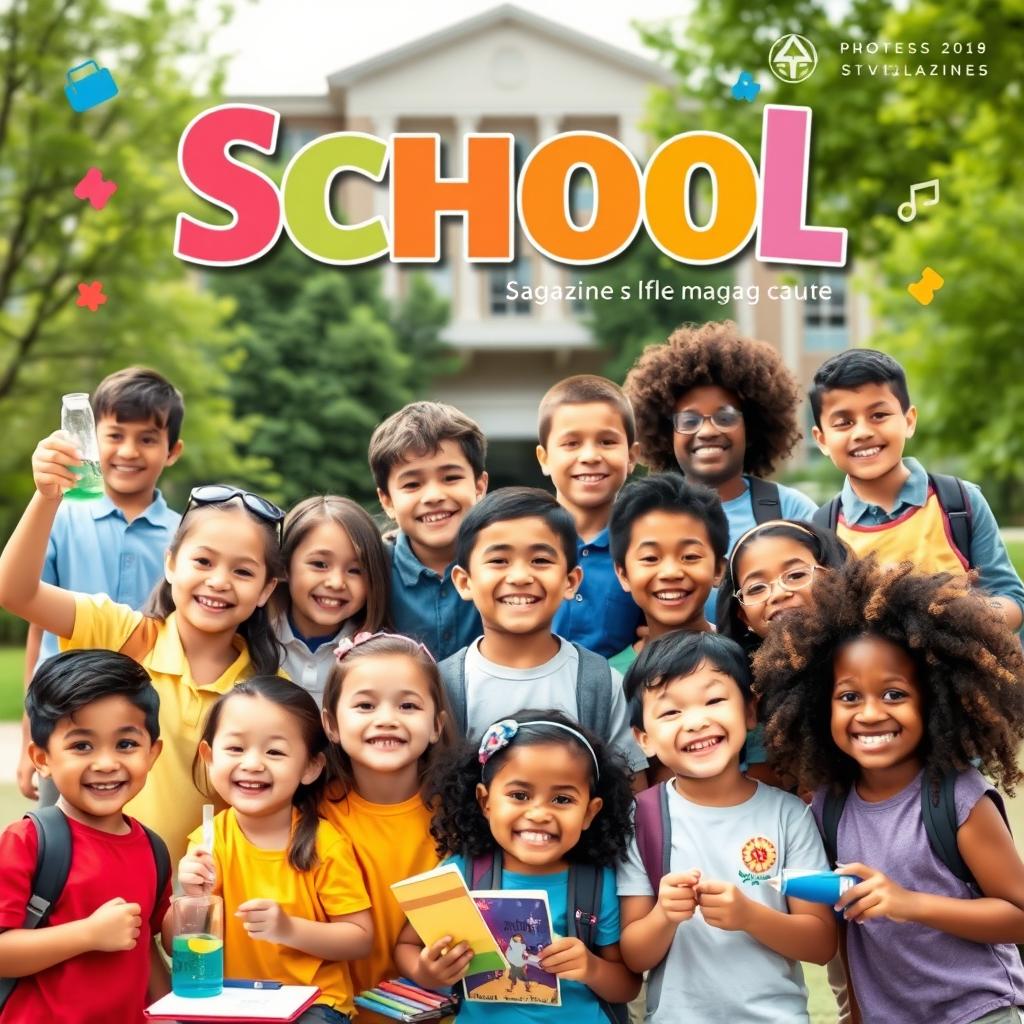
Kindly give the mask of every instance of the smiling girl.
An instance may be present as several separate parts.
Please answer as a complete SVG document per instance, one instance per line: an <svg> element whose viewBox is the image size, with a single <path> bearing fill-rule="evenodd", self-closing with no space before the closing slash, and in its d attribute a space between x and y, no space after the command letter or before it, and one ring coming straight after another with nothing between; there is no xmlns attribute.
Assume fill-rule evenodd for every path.
<svg viewBox="0 0 1024 1024"><path fill-rule="evenodd" d="M184 837L201 815L202 797L191 784L191 767L204 711L243 677L276 671L280 654L264 608L283 570L277 536L283 512L261 496L226 485L195 487L165 559L165 575L142 613L103 597L63 590L40 581L50 528L64 491L78 480L68 467L80 464L79 454L71 442L52 436L39 444L32 459L36 491L0 558L0 606L58 636L63 649L98 648L126 652L148 670L160 698L160 728L166 745L143 790L128 806L126 811L163 836L174 859L184 851Z"/></svg>
<svg viewBox="0 0 1024 1024"><path fill-rule="evenodd" d="M768 751L806 787L818 787L812 808L825 834L826 804L834 825L835 859L842 871L859 879L836 904L846 918L848 965L864 1023L947 1024L1017 1022L1024 1002L1024 969L1014 943L1024 942L1024 866L1000 810L1001 801L982 771L1009 791L1024 778L1015 757L1024 733L1024 660L1019 642L963 576L917 574L908 562L885 570L871 557L838 569L816 584L814 608L787 619L769 637L754 661L766 712ZM925 823L924 800L939 806L944 793L953 805L956 853L963 864L953 871L951 851L937 852Z"/></svg>
<svg viewBox="0 0 1024 1024"><path fill-rule="evenodd" d="M360 631L376 632L386 625L390 586L388 561L379 532L367 512L352 499L330 495L309 497L293 507L285 518L282 540L282 556L287 566L288 585L277 589L272 600L274 629L282 649L282 670L322 705L324 688L334 661L334 651L339 641Z"/></svg>

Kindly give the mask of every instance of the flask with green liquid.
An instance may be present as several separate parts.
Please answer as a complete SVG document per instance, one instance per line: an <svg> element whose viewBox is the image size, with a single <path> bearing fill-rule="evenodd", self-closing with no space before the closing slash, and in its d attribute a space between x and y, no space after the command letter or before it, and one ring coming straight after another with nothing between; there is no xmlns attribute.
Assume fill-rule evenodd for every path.
<svg viewBox="0 0 1024 1024"><path fill-rule="evenodd" d="M64 498L69 500L86 501L98 499L104 494L99 458L99 452L94 419L88 393L70 393L62 397L61 429L70 436L83 456L82 464L70 468L78 476L78 483L64 493Z"/></svg>

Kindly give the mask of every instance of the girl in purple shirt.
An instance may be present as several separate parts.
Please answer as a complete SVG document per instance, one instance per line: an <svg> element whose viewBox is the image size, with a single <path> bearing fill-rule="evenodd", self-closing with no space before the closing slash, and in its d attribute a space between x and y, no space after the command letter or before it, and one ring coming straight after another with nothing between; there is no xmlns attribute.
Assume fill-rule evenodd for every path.
<svg viewBox="0 0 1024 1024"><path fill-rule="evenodd" d="M827 791L846 794L835 840L840 871L859 879L836 904L847 924L845 947L863 1024L958 1024L1018 1022L1024 1001L1024 969L1014 943L1024 942L1024 867L986 775L1009 792L1024 778L1015 756L1024 734L1024 658L1019 641L962 576L917 574L909 563L881 568L873 557L849 563L815 581L815 605L785 618L756 655L755 672L763 703L770 760L816 792L812 808L820 825ZM932 850L922 816L922 786L937 794L943 777L953 777L957 848L975 882L961 881Z"/></svg>

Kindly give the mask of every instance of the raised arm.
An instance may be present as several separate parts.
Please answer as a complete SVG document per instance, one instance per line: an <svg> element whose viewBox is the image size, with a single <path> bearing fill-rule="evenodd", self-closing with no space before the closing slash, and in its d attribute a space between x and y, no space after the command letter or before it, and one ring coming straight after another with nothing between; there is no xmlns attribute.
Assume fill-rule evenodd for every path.
<svg viewBox="0 0 1024 1024"><path fill-rule="evenodd" d="M48 539L64 491L76 482L76 477L68 467L79 464L80 458L74 445L59 431L39 443L31 459L36 490L0 557L0 606L20 617L58 636L69 637L73 631L75 620L75 598L72 593L42 582L40 578L45 560Z"/></svg>

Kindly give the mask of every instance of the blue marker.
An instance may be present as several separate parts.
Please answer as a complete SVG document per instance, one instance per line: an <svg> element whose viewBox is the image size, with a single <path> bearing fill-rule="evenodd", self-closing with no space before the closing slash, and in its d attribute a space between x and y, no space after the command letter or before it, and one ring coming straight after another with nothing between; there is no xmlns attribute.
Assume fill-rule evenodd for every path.
<svg viewBox="0 0 1024 1024"><path fill-rule="evenodd" d="M783 868L781 874L767 880L768 884L784 895L821 904L834 905L844 893L862 880L855 875L841 875L830 871Z"/></svg>
<svg viewBox="0 0 1024 1024"><path fill-rule="evenodd" d="M283 983L275 981L244 979L233 979L225 978L223 982L223 988L239 988L260 990L265 989L280 989Z"/></svg>

